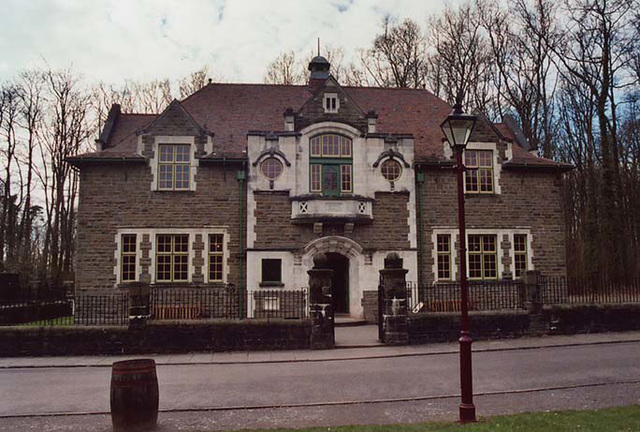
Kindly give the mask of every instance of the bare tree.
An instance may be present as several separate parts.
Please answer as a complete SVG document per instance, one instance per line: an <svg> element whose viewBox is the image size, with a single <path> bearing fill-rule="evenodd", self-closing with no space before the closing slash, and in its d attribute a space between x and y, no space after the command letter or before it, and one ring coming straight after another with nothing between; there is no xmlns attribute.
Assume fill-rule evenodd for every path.
<svg viewBox="0 0 640 432"><path fill-rule="evenodd" d="M34 185L34 169L36 153L36 141L41 125L43 114L43 96L44 76L38 71L26 71L20 74L20 80L18 84L18 96L20 103L20 122L21 128L24 132L26 140L24 144L25 159L23 164L26 170L26 181L24 185L24 199L22 205L22 215L20 220L18 237L20 252L20 262L26 273L33 268L33 250L32 241L34 214L38 210L33 208L32 193Z"/></svg>
<svg viewBox="0 0 640 432"><path fill-rule="evenodd" d="M481 22L487 33L491 50L492 62L495 66L494 83L496 93L498 117L502 118L508 112L515 112L520 122L522 130L531 147L539 150L544 157L552 158L554 154L554 95L557 80L551 51L544 44L555 44L555 20L556 8L550 0L535 0L531 6L524 0L516 0L511 12L495 3L484 0L477 0L477 5Z"/></svg>
<svg viewBox="0 0 640 432"><path fill-rule="evenodd" d="M457 9L447 8L441 16L433 16L428 23L427 39L429 46L427 65L427 86L436 94L452 104L459 95L464 95L463 104L468 111L479 111L493 118L493 63L489 43L481 25L481 21L478 15L478 11L472 3L461 4Z"/></svg>
<svg viewBox="0 0 640 432"><path fill-rule="evenodd" d="M77 190L77 175L66 161L67 158L78 153L92 132L88 124L89 93L83 90L78 78L70 70L56 72L47 70L46 75L48 102L47 130L42 137L41 154L45 160L44 169L39 176L45 188L47 221L43 250L45 268L49 269L52 281L55 285L72 272L72 254L74 247L75 201Z"/></svg>
<svg viewBox="0 0 640 432"><path fill-rule="evenodd" d="M623 186L622 159L618 130L619 117L618 92L628 89L634 81L630 79L628 57L631 46L629 35L631 29L633 0L565 0L565 24L554 33L544 36L538 29L535 34L545 40L545 48L554 52L554 56L565 87L578 87L588 91L588 101L592 104L597 126L590 131L593 135L589 140L595 143L596 169L588 174L594 178L585 178L586 194L597 197L585 208L586 230L585 242L594 242L586 247L590 268L605 273L620 273L632 268L629 235L625 217L629 201ZM592 232L592 220L596 220L598 236Z"/></svg>
<svg viewBox="0 0 640 432"><path fill-rule="evenodd" d="M19 111L19 100L17 86L13 83L8 83L0 88L0 131L2 135L4 145L1 151L5 159L2 200L2 212L0 216L0 261L11 264L14 262L16 231L16 200L17 196L12 192L14 165L16 158L17 141L16 134Z"/></svg>
<svg viewBox="0 0 640 432"><path fill-rule="evenodd" d="M382 32L376 36L370 49L359 51L360 63L360 68L376 86L385 87L400 87L423 88L425 83L425 54L426 50L424 34L418 24L410 18L398 23L390 18L385 18L382 24ZM362 75L353 65L350 69L350 77L356 81L363 82Z"/></svg>
<svg viewBox="0 0 640 432"><path fill-rule="evenodd" d="M265 84L280 84L284 85L301 84L305 83L305 76L300 72L300 68L296 59L296 54L292 51L282 53L273 61L268 65L264 80Z"/></svg>
<svg viewBox="0 0 640 432"><path fill-rule="evenodd" d="M209 68L205 66L180 79L178 83L179 94L179 98L183 99L189 96L202 88L206 85L209 78L214 78L210 76Z"/></svg>
<svg viewBox="0 0 640 432"><path fill-rule="evenodd" d="M134 102L134 108L137 112L146 113L161 113L173 99L170 82L167 78L162 80L152 80L147 82L133 81L127 81L125 87L124 95L131 96Z"/></svg>

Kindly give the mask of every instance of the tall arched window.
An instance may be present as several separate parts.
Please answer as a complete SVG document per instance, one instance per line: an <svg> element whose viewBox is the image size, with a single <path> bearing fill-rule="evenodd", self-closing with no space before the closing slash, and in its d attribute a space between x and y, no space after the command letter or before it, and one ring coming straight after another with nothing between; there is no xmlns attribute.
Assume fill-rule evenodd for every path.
<svg viewBox="0 0 640 432"><path fill-rule="evenodd" d="M341 135L335 134L321 134L310 139L310 191L313 193L320 193L326 196L333 196L353 192L353 172L352 143L351 139Z"/></svg>

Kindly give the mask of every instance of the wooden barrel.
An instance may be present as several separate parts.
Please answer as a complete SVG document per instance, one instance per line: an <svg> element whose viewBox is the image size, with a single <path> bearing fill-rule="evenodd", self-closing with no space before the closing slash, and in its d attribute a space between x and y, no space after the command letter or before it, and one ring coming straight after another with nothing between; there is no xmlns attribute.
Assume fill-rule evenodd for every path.
<svg viewBox="0 0 640 432"><path fill-rule="evenodd" d="M132 429L139 430L147 430L155 428L157 424L159 397L159 392L155 361L151 359L134 360L114 362L112 368L111 390L110 399L112 423L115 431L123 431Z"/></svg>

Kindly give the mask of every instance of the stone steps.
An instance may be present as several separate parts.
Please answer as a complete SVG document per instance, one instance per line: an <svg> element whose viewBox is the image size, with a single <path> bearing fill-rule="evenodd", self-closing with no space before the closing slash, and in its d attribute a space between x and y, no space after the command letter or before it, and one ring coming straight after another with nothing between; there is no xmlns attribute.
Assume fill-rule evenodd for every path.
<svg viewBox="0 0 640 432"><path fill-rule="evenodd" d="M347 315L343 315L337 314L335 317L335 327L350 327L368 325L367 321L363 318L354 318Z"/></svg>

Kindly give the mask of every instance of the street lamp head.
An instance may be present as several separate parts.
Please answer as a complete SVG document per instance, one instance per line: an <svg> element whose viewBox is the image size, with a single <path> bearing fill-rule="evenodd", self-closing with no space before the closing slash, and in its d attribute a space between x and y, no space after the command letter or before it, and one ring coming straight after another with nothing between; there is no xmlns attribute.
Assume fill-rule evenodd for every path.
<svg viewBox="0 0 640 432"><path fill-rule="evenodd" d="M449 144L454 151L458 149L463 151L466 146L473 131L477 118L476 116L463 113L461 102L457 102L454 106L452 113L442 122L440 126L444 133Z"/></svg>

